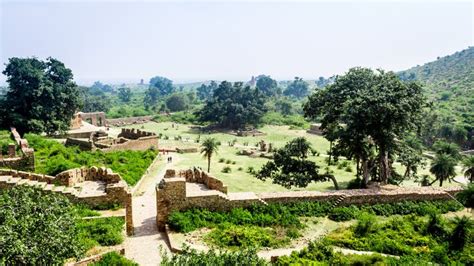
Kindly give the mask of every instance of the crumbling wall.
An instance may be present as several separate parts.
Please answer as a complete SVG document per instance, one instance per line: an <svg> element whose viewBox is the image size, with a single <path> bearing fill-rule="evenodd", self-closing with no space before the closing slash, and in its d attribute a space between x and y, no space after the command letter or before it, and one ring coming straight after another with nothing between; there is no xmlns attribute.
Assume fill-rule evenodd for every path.
<svg viewBox="0 0 474 266"><path fill-rule="evenodd" d="M35 167L35 163L34 150L30 148L26 139L21 138L21 137L15 128L10 128L11 134L17 145L12 145L8 147L9 154L8 158L4 158L0 153L0 167L21 170L27 170L34 171ZM16 156L16 146L20 147L20 156Z"/></svg>
<svg viewBox="0 0 474 266"><path fill-rule="evenodd" d="M122 126L135 124L139 124L146 123L152 121L153 117L154 116L141 116L137 117L129 117L125 118L109 119L107 120L107 124L110 126Z"/></svg>
<svg viewBox="0 0 474 266"><path fill-rule="evenodd" d="M217 189L221 188L224 191L216 190L215 193L203 192L201 196L194 193L188 196L186 183L195 183L208 184L211 179L212 187L215 178L198 169L182 171L176 171L170 168L165 174L164 178L156 188L157 212L156 222L159 230L165 230L166 225L169 214L173 211L181 211L193 208L203 208L215 211L227 211L233 208L250 206L254 204L285 203L312 201L331 201L340 200L339 205L390 203L404 201L421 201L444 200L451 200L454 195L463 189L460 187L453 187L444 189L429 187L405 188L400 187L392 190L380 188L345 190L341 190L328 192L306 191L282 192L275 192L255 194L253 193L227 193L227 188L219 181L215 185Z"/></svg>
<svg viewBox="0 0 474 266"><path fill-rule="evenodd" d="M133 128L127 129L129 128L123 128L122 127L121 132L118 136L119 138L122 137L127 139L134 140L141 138L146 137L156 136L156 134L151 132L143 131Z"/></svg>

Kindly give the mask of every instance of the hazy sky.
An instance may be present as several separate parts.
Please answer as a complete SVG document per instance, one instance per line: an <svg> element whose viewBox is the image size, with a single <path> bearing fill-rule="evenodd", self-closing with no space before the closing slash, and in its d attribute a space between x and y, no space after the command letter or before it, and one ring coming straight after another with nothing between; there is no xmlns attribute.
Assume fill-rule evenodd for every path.
<svg viewBox="0 0 474 266"><path fill-rule="evenodd" d="M96 80L123 82L146 80L155 75L165 76L179 82L212 79L247 80L253 75L268 74L277 79L286 79L298 76L310 79L341 73L354 66L380 67L390 70L402 70L472 46L474 37L473 2L387 2L381 3L357 1L349 2L233 2L229 3L215 2L111 1L12 1L0 0L0 62L3 68L9 57L35 56L41 58L52 56L62 61L73 70L76 82L86 83ZM0 74L0 83L4 83L5 77Z"/></svg>

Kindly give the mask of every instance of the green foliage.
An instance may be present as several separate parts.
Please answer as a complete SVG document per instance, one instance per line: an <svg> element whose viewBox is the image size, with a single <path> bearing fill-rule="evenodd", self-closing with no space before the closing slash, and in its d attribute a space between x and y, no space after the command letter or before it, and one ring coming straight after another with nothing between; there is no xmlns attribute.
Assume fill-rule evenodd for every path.
<svg viewBox="0 0 474 266"><path fill-rule="evenodd" d="M185 96L187 95L181 94L176 93L171 95L166 99L166 105L168 109L172 112L183 111L187 109L188 107L188 98Z"/></svg>
<svg viewBox="0 0 474 266"><path fill-rule="evenodd" d="M157 76L151 79L149 83L150 85L148 89L145 94L144 100L144 104L147 109L151 108L156 109L156 104L158 103L159 97L165 96L170 94L175 90L173 86L172 81L166 78Z"/></svg>
<svg viewBox="0 0 474 266"><path fill-rule="evenodd" d="M227 251L219 250L219 251L212 249L206 252L199 252L186 247L181 253L170 256L163 254L162 259L161 266L184 266L207 265L218 266L241 265L263 266L270 265L265 260L259 257L254 249L240 249L237 251Z"/></svg>
<svg viewBox="0 0 474 266"><path fill-rule="evenodd" d="M63 263L66 258L79 257L83 252L83 248L78 240L78 232L75 225L76 216L73 207L66 197L55 194L45 193L41 189L24 186L16 186L7 190L0 190L0 264L17 265L58 265Z"/></svg>
<svg viewBox="0 0 474 266"><path fill-rule="evenodd" d="M335 208L329 213L328 218L334 221L340 222L341 221L347 221L355 218L355 217L359 210L356 206L351 206L349 207L339 207Z"/></svg>
<svg viewBox="0 0 474 266"><path fill-rule="evenodd" d="M81 111L86 112L107 112L110 108L111 104L111 100L109 96L102 89L98 89L93 87L84 87L80 86L79 89L79 93L81 100Z"/></svg>
<svg viewBox="0 0 474 266"><path fill-rule="evenodd" d="M338 229L327 236L325 240L327 244L340 246L356 250L371 251L406 257L402 260L419 260L425 262L432 262L444 264L456 261L462 264L471 264L473 259L470 254L474 246L471 245L472 236L469 231L472 226L472 221L467 218L460 218L453 221L449 221L447 227L443 218L436 216L432 216L428 221L423 217L412 215L408 215L403 217L395 217L385 222L375 224L370 230L368 234L361 234L356 230L360 230L360 222L354 226ZM453 226L453 230L446 229ZM457 246L452 246L455 242Z"/></svg>
<svg viewBox="0 0 474 266"><path fill-rule="evenodd" d="M216 245L219 247L242 248L248 248L253 247L257 248L262 247L272 247L274 248L282 246L289 243L290 239L286 234L277 234L276 230L272 228L263 228L258 226L240 225L235 225L227 223L224 223L219 225L208 234L205 238L209 243Z"/></svg>
<svg viewBox="0 0 474 266"><path fill-rule="evenodd" d="M5 130L0 130L0 154L4 155L8 154L8 146L9 144L13 144L15 143L13 139L11 138L11 134L9 131Z"/></svg>
<svg viewBox="0 0 474 266"><path fill-rule="evenodd" d="M73 81L73 75L71 70L65 67L63 63L55 59L50 57L43 61L33 58L18 58L14 57L9 59L5 69L2 73L6 76L9 89L3 100L0 103L0 116L4 127L14 126L20 133L30 132L41 133L45 132L51 134L68 130L70 125L70 121L80 104L79 99L79 94L77 86Z"/></svg>
<svg viewBox="0 0 474 266"><path fill-rule="evenodd" d="M159 115L155 116L153 120L156 122L173 122L185 124L193 124L197 123L197 119L196 115L190 112L183 111L185 112L177 112L167 115Z"/></svg>
<svg viewBox="0 0 474 266"><path fill-rule="evenodd" d="M388 259L376 254L372 255L343 255L342 253L336 252L328 244L321 242L310 242L308 246L302 250L297 252L292 252L290 256L282 256L278 258L276 262L272 264L277 266L290 265L385 265L388 263Z"/></svg>
<svg viewBox="0 0 474 266"><path fill-rule="evenodd" d="M24 136L28 141L31 147L35 148L36 172L45 174L54 175L66 170L82 166L105 166L110 168L121 176L128 184L132 185L136 184L158 153L154 150L140 151L117 151L104 153L100 151L88 152L90 151L82 151L77 147L66 147L55 140L50 140L40 136L32 134L28 134Z"/></svg>
<svg viewBox="0 0 474 266"><path fill-rule="evenodd" d="M269 76L263 75L259 75L256 79L256 88L266 95L267 96L272 96L276 94L277 84L276 80L273 79Z"/></svg>
<svg viewBox="0 0 474 266"><path fill-rule="evenodd" d="M474 184L469 184L465 189L456 195L456 198L467 208L474 208Z"/></svg>
<svg viewBox="0 0 474 266"><path fill-rule="evenodd" d="M201 150L200 152L208 161L208 167L207 171L210 172L210 169L211 159L214 154L216 154L219 148L219 144L217 140L214 138L207 138L202 142L201 146Z"/></svg>
<svg viewBox="0 0 474 266"><path fill-rule="evenodd" d="M427 121L426 139L430 142L434 139L444 139L448 141L455 142L465 149L472 149L474 144L473 140L474 124L474 93L471 91L474 86L474 46L448 56L442 57L437 60L399 73L399 76L404 79L417 80L421 82L425 85L425 93L434 104L434 119L431 121Z"/></svg>
<svg viewBox="0 0 474 266"><path fill-rule="evenodd" d="M295 77L293 81L288 86L284 91L284 95L289 96L291 96L297 98L301 98L307 96L309 92L309 84L302 79L303 78Z"/></svg>
<svg viewBox="0 0 474 266"><path fill-rule="evenodd" d="M464 174L464 175L472 184L474 181L474 155L469 155L465 157L462 162Z"/></svg>
<svg viewBox="0 0 474 266"><path fill-rule="evenodd" d="M319 181L319 182L331 180L334 182L336 189L338 189L338 185L336 179L331 175L320 175L318 172L318 166L312 161L307 159L308 154L312 149L311 145L303 136L289 141L283 148L275 150L273 160L268 162L257 172L256 177L261 180L265 181L267 178L272 179L273 183L281 185L287 188L291 188L292 186L301 187L306 187L309 183Z"/></svg>
<svg viewBox="0 0 474 266"><path fill-rule="evenodd" d="M215 81L211 81L210 84L206 85L207 84L202 84L201 86L197 88L197 95L199 99L205 101L211 99L214 92L217 88L218 86L216 82Z"/></svg>
<svg viewBox="0 0 474 266"><path fill-rule="evenodd" d="M232 170L230 166L225 166L222 170L221 172L224 173L228 173L232 172Z"/></svg>
<svg viewBox="0 0 474 266"><path fill-rule="evenodd" d="M79 217L87 217L100 216L100 213L95 210L90 209L89 207L83 204L75 204L74 206L74 210Z"/></svg>
<svg viewBox="0 0 474 266"><path fill-rule="evenodd" d="M96 245L109 246L117 245L123 242L124 238L122 232L125 222L123 218L119 217L110 217L106 218L100 218L84 220L77 221L77 226L79 233L79 238L83 244L87 249L91 248Z"/></svg>
<svg viewBox="0 0 474 266"><path fill-rule="evenodd" d="M400 142L396 139L403 139L409 133L418 128L423 114L423 110L426 104L422 91L422 87L416 83L410 82L402 82L393 72L375 71L365 68L352 68L344 75L336 77L335 82L316 92L309 97L303 108L306 117L313 119L321 119L321 128L325 137L330 141L336 141L331 153L337 156L343 156L360 161L362 165L375 164L376 160L380 169L370 172L368 167L362 167L365 184L370 174L374 180L387 182L391 179L392 167L393 162L389 159L399 152Z"/></svg>
<svg viewBox="0 0 474 266"><path fill-rule="evenodd" d="M118 266L138 266L138 264L124 257L116 252L109 252L104 255L100 260L91 264L88 265L93 266L111 266L109 265Z"/></svg>
<svg viewBox="0 0 474 266"><path fill-rule="evenodd" d="M131 89L127 87L122 87L118 89L118 98L123 102L130 102L132 96Z"/></svg>
<svg viewBox="0 0 474 266"><path fill-rule="evenodd" d="M288 125L293 127L294 128L300 128L302 129L309 128L309 122L304 119L301 115L282 115L281 113L277 112L268 112L262 117L261 122L261 124L270 125Z"/></svg>
<svg viewBox="0 0 474 266"><path fill-rule="evenodd" d="M449 180L455 177L456 173L455 168L457 164L457 160L453 157L450 155L446 153L440 153L442 154L437 154L435 158L431 163L430 172L435 175L436 179L432 182L435 182L439 180L440 184L440 186L442 186L444 181Z"/></svg>
<svg viewBox="0 0 474 266"><path fill-rule="evenodd" d="M200 121L215 123L224 128L240 129L249 125L251 126L255 126L259 124L260 120L266 111L265 102L265 98L259 90L244 86L242 82L231 83L224 80L214 91L212 98L207 100L204 107L197 112Z"/></svg>

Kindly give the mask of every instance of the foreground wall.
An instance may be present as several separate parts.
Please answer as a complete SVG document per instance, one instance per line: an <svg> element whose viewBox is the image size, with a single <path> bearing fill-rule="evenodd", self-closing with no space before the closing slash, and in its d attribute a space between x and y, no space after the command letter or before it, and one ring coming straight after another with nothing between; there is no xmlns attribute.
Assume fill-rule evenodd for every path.
<svg viewBox="0 0 474 266"><path fill-rule="evenodd" d="M404 201L445 200L453 199L454 195L463 189L459 187L440 189L429 187L405 188L401 187L389 190L381 188L346 190L341 190L328 192L306 191L262 193L256 194L251 192L233 193L227 193L227 187L223 185L221 181L200 170L194 169L193 170L181 171L168 170L164 178L156 188L157 212L156 222L159 230L164 231L170 213L174 211L181 211L193 208L203 208L216 211L227 211L233 208L242 207L247 207L253 204L284 203L311 201L337 201L340 205L388 203ZM190 189L192 183L198 183L206 186L203 190L197 193L191 193Z"/></svg>
<svg viewBox="0 0 474 266"><path fill-rule="evenodd" d="M19 134L16 129L12 127L11 129L11 134L15 142L16 142L16 146L12 144L9 148L9 157L3 157L0 153L0 168L6 168L20 170L35 171L35 164L34 149L30 148L26 139L21 138ZM19 157L16 155L16 147L19 147L20 153Z"/></svg>

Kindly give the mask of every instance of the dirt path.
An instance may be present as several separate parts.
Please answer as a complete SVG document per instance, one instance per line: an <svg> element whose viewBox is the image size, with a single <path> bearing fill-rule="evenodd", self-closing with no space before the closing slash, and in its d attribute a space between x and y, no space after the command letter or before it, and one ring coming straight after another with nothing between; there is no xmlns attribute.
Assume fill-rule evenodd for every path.
<svg viewBox="0 0 474 266"><path fill-rule="evenodd" d="M125 256L143 266L150 265L159 265L161 259L159 249L161 244L165 251L169 252L163 233L158 232L156 225L156 206L155 185L161 180L164 175L166 170L173 167L179 160L177 154L170 155L174 161L165 165L158 163L156 164L162 167L157 167L156 174L152 173L145 176L143 181L139 185L133 199L133 217L135 229L135 235L126 239L125 244ZM167 157L168 155L163 156Z"/></svg>

